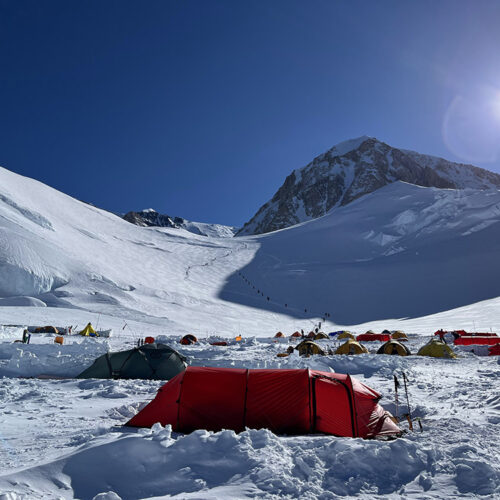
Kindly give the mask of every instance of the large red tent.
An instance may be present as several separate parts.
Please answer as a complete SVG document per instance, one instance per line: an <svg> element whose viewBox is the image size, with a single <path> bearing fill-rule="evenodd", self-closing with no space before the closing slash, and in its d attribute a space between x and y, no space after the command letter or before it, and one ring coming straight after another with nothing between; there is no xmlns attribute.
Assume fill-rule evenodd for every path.
<svg viewBox="0 0 500 500"><path fill-rule="evenodd" d="M197 429L215 430L230 429L240 432L247 428L267 428L278 434L302 434L314 432L345 436L368 438L399 435L400 430L391 417L378 403L382 395L348 375L301 369L246 369L189 367L161 387L156 397L141 411L125 425L137 427L151 427L156 421L164 425L171 424L175 432L190 432Z"/></svg>
<svg viewBox="0 0 500 500"><path fill-rule="evenodd" d="M500 338L491 336L462 336L454 340L454 345L494 345L500 342Z"/></svg>
<svg viewBox="0 0 500 500"><path fill-rule="evenodd" d="M391 334L384 334L370 333L366 332L368 333L356 335L356 340L359 341L374 341L387 342L391 340Z"/></svg>

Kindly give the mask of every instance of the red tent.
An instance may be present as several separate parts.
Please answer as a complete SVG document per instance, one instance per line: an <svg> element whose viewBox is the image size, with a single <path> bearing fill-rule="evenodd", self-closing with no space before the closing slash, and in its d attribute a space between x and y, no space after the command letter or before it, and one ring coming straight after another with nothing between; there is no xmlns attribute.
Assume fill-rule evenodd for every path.
<svg viewBox="0 0 500 500"><path fill-rule="evenodd" d="M190 345L195 343L198 341L197 337L191 334L188 334L181 338L180 343L184 345Z"/></svg>
<svg viewBox="0 0 500 500"><path fill-rule="evenodd" d="M472 336L491 337L497 337L498 339L498 335L496 333L492 332L479 332L467 333L467 332L463 335L466 336Z"/></svg>
<svg viewBox="0 0 500 500"><path fill-rule="evenodd" d="M358 341L377 341L386 342L391 340L391 336L392 335L388 334L364 333L366 334L361 334L356 337L357 342Z"/></svg>
<svg viewBox="0 0 500 500"><path fill-rule="evenodd" d="M479 336L462 336L454 340L454 345L494 345L500 342L500 337L486 336L481 337Z"/></svg>
<svg viewBox="0 0 500 500"><path fill-rule="evenodd" d="M267 428L276 433L289 434L302 434L316 432L336 435L369 438L381 436L396 436L401 431L383 408L378 403L380 394L348 375L300 369L246 369L190 367L161 387L156 397L141 411L125 425L137 427L151 427L154 423L171 424L175 432L190 432L197 429L215 430L230 429L240 432L247 428Z"/></svg>
<svg viewBox="0 0 500 500"><path fill-rule="evenodd" d="M496 333L490 332L466 332L465 330L461 330L449 331L439 330L434 333L434 335L439 335L442 339L445 334L450 333L454 334L455 337L460 337L464 336L468 337L470 336L491 337L498 337Z"/></svg>
<svg viewBox="0 0 500 500"><path fill-rule="evenodd" d="M497 344L492 346L488 348L489 352L489 356L499 355L500 357L500 343Z"/></svg>

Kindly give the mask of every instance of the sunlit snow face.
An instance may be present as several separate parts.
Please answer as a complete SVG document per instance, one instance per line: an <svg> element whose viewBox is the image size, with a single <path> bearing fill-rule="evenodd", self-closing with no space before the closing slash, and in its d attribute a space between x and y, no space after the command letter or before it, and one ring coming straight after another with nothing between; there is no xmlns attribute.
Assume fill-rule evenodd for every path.
<svg viewBox="0 0 500 500"><path fill-rule="evenodd" d="M500 89L481 88L470 94L456 96L450 104L445 114L443 122L443 138L449 150L464 161L475 163L482 163L495 162L500 156Z"/></svg>

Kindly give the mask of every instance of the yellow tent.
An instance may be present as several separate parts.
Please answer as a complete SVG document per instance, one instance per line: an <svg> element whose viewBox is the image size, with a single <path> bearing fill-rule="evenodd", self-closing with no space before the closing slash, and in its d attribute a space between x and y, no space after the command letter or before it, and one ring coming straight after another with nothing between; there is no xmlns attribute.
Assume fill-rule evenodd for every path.
<svg viewBox="0 0 500 500"><path fill-rule="evenodd" d="M329 336L322 332L320 332L315 335L314 340L329 339Z"/></svg>
<svg viewBox="0 0 500 500"><path fill-rule="evenodd" d="M342 354L353 355L357 354L368 353L368 351L365 347L355 340L349 339L349 340L337 348L334 354Z"/></svg>
<svg viewBox="0 0 500 500"><path fill-rule="evenodd" d="M382 345L378 350L376 354L382 354L395 355L406 356L411 354L408 348L399 342L394 340L390 340Z"/></svg>
<svg viewBox="0 0 500 500"><path fill-rule="evenodd" d="M450 347L450 346L438 339L432 338L427 344L420 348L417 354L422 356L426 356L444 358L456 358L457 356Z"/></svg>
<svg viewBox="0 0 500 500"><path fill-rule="evenodd" d="M79 334L85 336L99 336L93 327L90 322L87 325Z"/></svg>
<svg viewBox="0 0 500 500"><path fill-rule="evenodd" d="M296 348L299 352L299 356L320 355L325 355L325 353L318 344L309 340L305 340L298 344Z"/></svg>
<svg viewBox="0 0 500 500"><path fill-rule="evenodd" d="M403 332L398 330L392 334L392 338L400 341L404 341L408 340L408 339L407 335Z"/></svg>
<svg viewBox="0 0 500 500"><path fill-rule="evenodd" d="M343 331L342 333L338 334L336 338L339 339L355 339L354 335L348 331Z"/></svg>

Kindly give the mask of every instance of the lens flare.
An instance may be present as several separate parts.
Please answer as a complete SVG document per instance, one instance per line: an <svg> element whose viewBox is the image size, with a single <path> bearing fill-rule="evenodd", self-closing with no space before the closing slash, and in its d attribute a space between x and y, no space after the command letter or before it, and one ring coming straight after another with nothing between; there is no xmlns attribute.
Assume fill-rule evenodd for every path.
<svg viewBox="0 0 500 500"><path fill-rule="evenodd" d="M500 155L500 92L496 91L495 93L478 92L471 95L458 95L452 100L444 116L442 128L443 140L450 151L455 155L465 161L473 163L491 163L497 161Z"/></svg>
<svg viewBox="0 0 500 500"><path fill-rule="evenodd" d="M500 92L498 92L494 98L493 100L492 107L493 115L494 115L496 119L500 121Z"/></svg>

